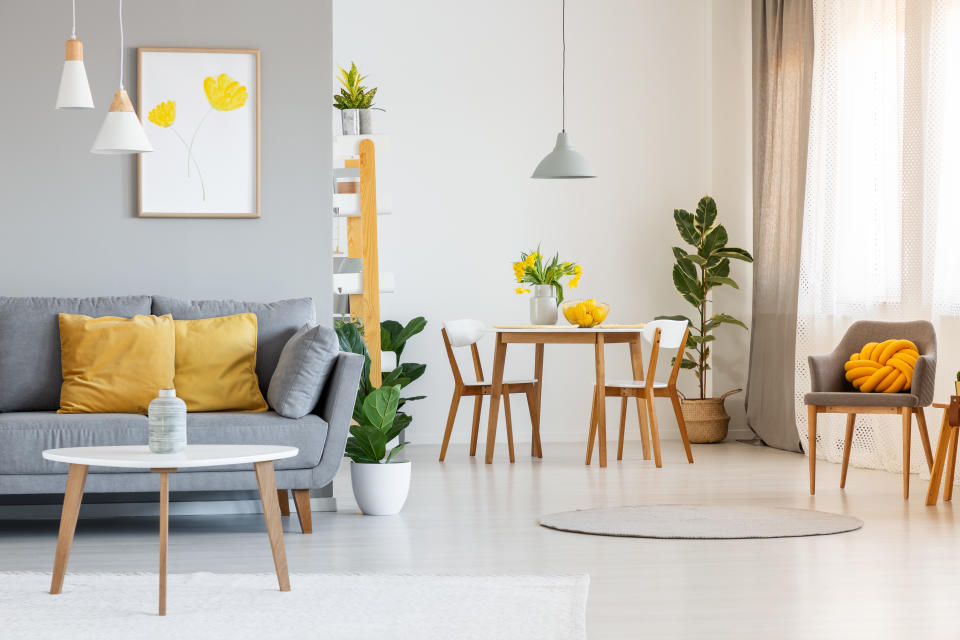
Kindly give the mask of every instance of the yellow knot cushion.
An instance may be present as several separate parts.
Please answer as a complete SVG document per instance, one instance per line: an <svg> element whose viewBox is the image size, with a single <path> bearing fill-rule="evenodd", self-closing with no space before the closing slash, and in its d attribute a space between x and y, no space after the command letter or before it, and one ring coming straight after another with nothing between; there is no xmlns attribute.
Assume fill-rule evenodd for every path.
<svg viewBox="0 0 960 640"><path fill-rule="evenodd" d="M845 378L862 392L894 393L911 389L914 365L919 355L916 344L904 339L892 339L877 343L873 342L866 344L860 352L853 354L845 364Z"/></svg>
<svg viewBox="0 0 960 640"><path fill-rule="evenodd" d="M175 320L176 349L174 386L178 397L185 402L189 412L236 411L266 411L268 407L259 388L256 371L258 327L257 316L251 312L234 315L194 320Z"/></svg>
<svg viewBox="0 0 960 640"><path fill-rule="evenodd" d="M173 388L175 348L174 321L170 315L158 316L137 315L131 318L109 317L96 318L77 314L59 314L59 321L63 383L61 388L59 413L147 413L148 404L157 396L159 389Z"/></svg>

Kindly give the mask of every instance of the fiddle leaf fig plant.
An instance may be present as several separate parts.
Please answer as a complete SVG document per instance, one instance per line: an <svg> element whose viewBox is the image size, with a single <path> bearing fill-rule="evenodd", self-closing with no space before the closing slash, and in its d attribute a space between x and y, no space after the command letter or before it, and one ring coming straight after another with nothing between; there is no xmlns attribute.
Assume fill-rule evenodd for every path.
<svg viewBox="0 0 960 640"><path fill-rule="evenodd" d="M350 429L351 436L347 440L345 453L353 462L367 464L386 464L391 462L407 443L400 443L387 452L387 444L398 436L404 427L403 423L397 420L397 409L400 391L398 386L382 386L375 389L364 399L359 418Z"/></svg>
<svg viewBox="0 0 960 640"><path fill-rule="evenodd" d="M715 288L726 285L738 289L738 284L730 276L730 259L753 262L751 254L744 249L727 246L728 234L725 228L717 223L718 211L713 197L705 196L699 202L694 214L681 209L674 210L674 219L679 233L683 241L692 246L692 252L676 246L672 249L675 261L672 274L674 286L683 298L695 308L699 317L694 320L684 315L662 316L657 318L687 321L690 327L687 343L683 349L681 368L693 370L699 382L700 399L706 397L706 372L710 370L709 358L711 354L710 343L716 340L713 330L725 324L735 325L747 330L747 325L733 316L723 313L714 313L708 317L707 304L710 300L710 292Z"/></svg>

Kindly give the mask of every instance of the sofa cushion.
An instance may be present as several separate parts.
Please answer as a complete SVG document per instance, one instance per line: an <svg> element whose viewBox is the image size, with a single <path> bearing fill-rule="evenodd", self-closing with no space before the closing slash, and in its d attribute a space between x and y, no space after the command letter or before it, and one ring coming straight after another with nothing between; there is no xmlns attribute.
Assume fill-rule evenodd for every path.
<svg viewBox="0 0 960 640"><path fill-rule="evenodd" d="M68 466L42 459L41 452L46 449L68 447L147 444L148 422L145 416L133 414L61 414L45 412L0 413L0 474L40 474L65 473ZM275 462L277 470L314 468L319 462L327 436L327 423L318 416L312 414L298 420L284 418L271 411L259 413L235 413L227 412L187 414L187 437L190 444L261 444L294 446L299 448L299 455ZM227 467L203 468L203 470L252 469L252 465L232 465ZM131 470L90 466L90 472L122 472Z"/></svg>
<svg viewBox="0 0 960 640"><path fill-rule="evenodd" d="M29 411L55 411L59 406L59 397L62 382L58 317L60 313L82 314L95 317L111 316L128 317L151 314L151 298L147 296L124 296L120 297L75 298L33 297L0 297L0 412Z"/></svg>
<svg viewBox="0 0 960 640"><path fill-rule="evenodd" d="M270 303L261 303L230 300L209 300L193 301L154 295L152 308L155 315L171 314L175 320L191 320L247 313L255 313L258 321L258 338L256 371L262 395L266 397L269 384L283 348L289 339L306 323L316 324L316 311L311 298L288 299Z"/></svg>
<svg viewBox="0 0 960 640"><path fill-rule="evenodd" d="M268 398L271 408L284 417L297 419L313 411L316 406L329 374L335 363L339 353L339 341L336 333L328 327L304 325L287 343L283 349L277 366L269 385Z"/></svg>

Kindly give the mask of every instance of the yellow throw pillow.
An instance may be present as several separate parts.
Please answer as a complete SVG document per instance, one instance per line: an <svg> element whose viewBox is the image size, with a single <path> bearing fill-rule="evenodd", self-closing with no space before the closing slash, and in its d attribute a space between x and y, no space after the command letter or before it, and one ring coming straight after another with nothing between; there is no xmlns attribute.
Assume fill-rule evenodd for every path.
<svg viewBox="0 0 960 640"><path fill-rule="evenodd" d="M189 412L232 411L266 411L268 407L259 388L255 367L256 363L258 328L256 314L242 313L237 315L194 320L175 320L176 345L175 376L174 384L178 397L184 400Z"/></svg>
<svg viewBox="0 0 960 640"><path fill-rule="evenodd" d="M138 315L131 318L107 317L94 318L84 315L60 313L59 318L63 383L61 388L59 413L147 413L148 404L157 396L160 389L173 387L175 338L174 322L171 316L152 316Z"/></svg>
<svg viewBox="0 0 960 640"><path fill-rule="evenodd" d="M916 345L909 340L901 339L892 339L879 343L873 342L866 344L860 352L853 354L845 364L845 378L862 392L894 393L911 389L914 365L919 355Z"/></svg>

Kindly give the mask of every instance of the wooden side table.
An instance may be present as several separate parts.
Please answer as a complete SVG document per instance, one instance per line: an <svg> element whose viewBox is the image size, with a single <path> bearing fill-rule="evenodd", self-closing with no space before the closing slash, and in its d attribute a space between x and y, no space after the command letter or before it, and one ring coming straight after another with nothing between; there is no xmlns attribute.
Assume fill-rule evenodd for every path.
<svg viewBox="0 0 960 640"><path fill-rule="evenodd" d="M952 497L958 448L958 439L960 428L960 420L957 415L951 420L950 404L942 403L934 403L932 406L943 410L943 415L926 501L926 505L933 505L937 503L940 486L946 460L946 481L944 489L944 501L951 501ZM952 396L950 401L960 401L960 397Z"/></svg>

